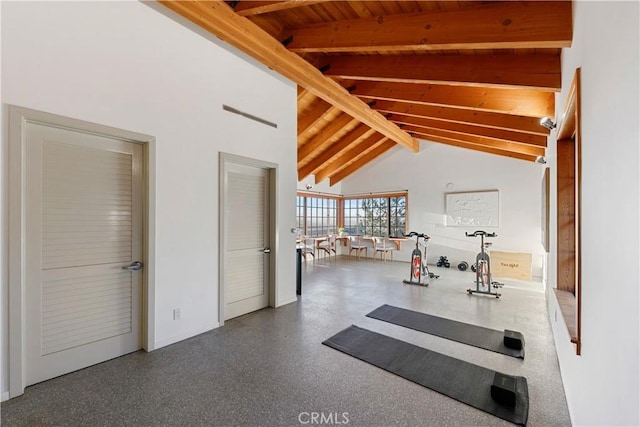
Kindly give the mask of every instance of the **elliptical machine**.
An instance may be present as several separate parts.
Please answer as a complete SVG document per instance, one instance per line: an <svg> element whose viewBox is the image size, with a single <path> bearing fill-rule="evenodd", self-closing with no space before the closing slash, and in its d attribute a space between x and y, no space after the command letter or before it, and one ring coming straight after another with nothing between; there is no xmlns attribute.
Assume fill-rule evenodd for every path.
<svg viewBox="0 0 640 427"><path fill-rule="evenodd" d="M465 232L466 237L475 237L480 236L481 240L481 249L476 258L475 269L476 277L475 281L476 289L468 289L467 291L470 295L474 293L493 295L497 298L500 298L501 294L497 292L492 292L491 287L497 288L502 286L502 284L497 282L492 281L492 277L490 269L490 256L484 251L492 244L483 242L485 237L497 237L497 233L489 233L479 230L472 233Z"/></svg>
<svg viewBox="0 0 640 427"><path fill-rule="evenodd" d="M416 246L411 255L411 271L409 280L403 280L403 284L411 284L425 286L429 286L429 280L423 280L425 279L438 278L439 276L432 273L428 270L427 261L427 249L430 236L423 233L411 232L404 237L416 237ZM420 248L421 245L424 249L424 255ZM419 242L422 237L423 241Z"/></svg>

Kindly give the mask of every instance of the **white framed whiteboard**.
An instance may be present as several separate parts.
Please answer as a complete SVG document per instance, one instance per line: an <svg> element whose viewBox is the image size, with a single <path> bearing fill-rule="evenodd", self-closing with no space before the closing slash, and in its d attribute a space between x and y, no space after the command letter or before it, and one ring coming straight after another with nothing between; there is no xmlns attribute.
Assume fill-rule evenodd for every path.
<svg viewBox="0 0 640 427"><path fill-rule="evenodd" d="M446 226L472 226L495 227L499 227L499 215L500 211L498 190L492 190L488 191L446 193Z"/></svg>

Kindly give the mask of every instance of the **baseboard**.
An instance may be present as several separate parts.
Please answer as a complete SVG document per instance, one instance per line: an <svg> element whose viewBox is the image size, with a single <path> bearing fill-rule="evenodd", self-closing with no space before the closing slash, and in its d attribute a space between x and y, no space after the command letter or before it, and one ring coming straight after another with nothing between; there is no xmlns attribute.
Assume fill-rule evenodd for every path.
<svg viewBox="0 0 640 427"><path fill-rule="evenodd" d="M7 391L8 392L3 392L0 396L0 401L4 402L5 401L9 400L9 392Z"/></svg>
<svg viewBox="0 0 640 427"><path fill-rule="evenodd" d="M209 331L218 328L220 325L219 321L215 323L199 328L186 331L174 336L157 341L154 344L153 350L155 350L184 340Z"/></svg>
<svg viewBox="0 0 640 427"><path fill-rule="evenodd" d="M283 301L276 305L276 308L278 308L291 303L296 302L298 301L297 296L295 297L293 297L287 300Z"/></svg>

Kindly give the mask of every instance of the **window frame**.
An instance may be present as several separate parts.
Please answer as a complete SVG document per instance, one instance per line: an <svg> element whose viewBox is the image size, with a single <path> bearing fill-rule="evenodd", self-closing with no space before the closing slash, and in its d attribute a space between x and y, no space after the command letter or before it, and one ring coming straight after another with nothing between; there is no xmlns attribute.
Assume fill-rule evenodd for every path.
<svg viewBox="0 0 640 427"><path fill-rule="evenodd" d="M359 218L357 214L354 216L347 213L360 210L359 206L351 207L351 201L357 201L369 199L374 200L378 200L385 199L385 225L383 229L374 230L374 228L361 230L358 224L357 234L371 232L367 235L375 236L392 237L403 237L407 233L409 221L409 196L408 191L346 195L329 195L312 193L297 191L297 217L298 225L301 234L310 235L308 232L306 214L306 199L310 197L312 198L335 199L337 202L337 216L336 229L343 228L353 228L353 223L349 220L352 218ZM397 200L393 204L392 199L399 199L404 198L404 205L400 206ZM302 220L300 215L301 211L300 201L300 197L304 197L302 212ZM398 208L404 209L404 216L398 216ZM403 232L398 233L399 229ZM398 218L404 218L400 221Z"/></svg>
<svg viewBox="0 0 640 427"><path fill-rule="evenodd" d="M296 215L299 234L312 237L325 235L337 232L341 219L341 201L339 196L310 193L302 192L298 191L296 201ZM323 209L335 210L335 216L327 215L326 219L329 220L326 229L326 233L324 233L325 227L314 225L310 225L310 221L317 220L322 217L316 214ZM309 203L309 199L322 200L320 206ZM330 200L335 201L335 208L328 205ZM308 214L311 209L312 214L310 217ZM333 224L330 220L334 219ZM312 213L315 209L315 215Z"/></svg>

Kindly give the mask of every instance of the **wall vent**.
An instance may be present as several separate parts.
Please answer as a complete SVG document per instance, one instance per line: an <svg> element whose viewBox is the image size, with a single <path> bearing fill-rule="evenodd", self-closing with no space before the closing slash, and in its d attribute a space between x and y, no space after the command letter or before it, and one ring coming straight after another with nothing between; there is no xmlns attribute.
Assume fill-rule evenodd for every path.
<svg viewBox="0 0 640 427"><path fill-rule="evenodd" d="M223 105L223 110L236 114L269 126L275 128L279 127L277 124L267 120L254 115L250 114L224 104Z"/></svg>

